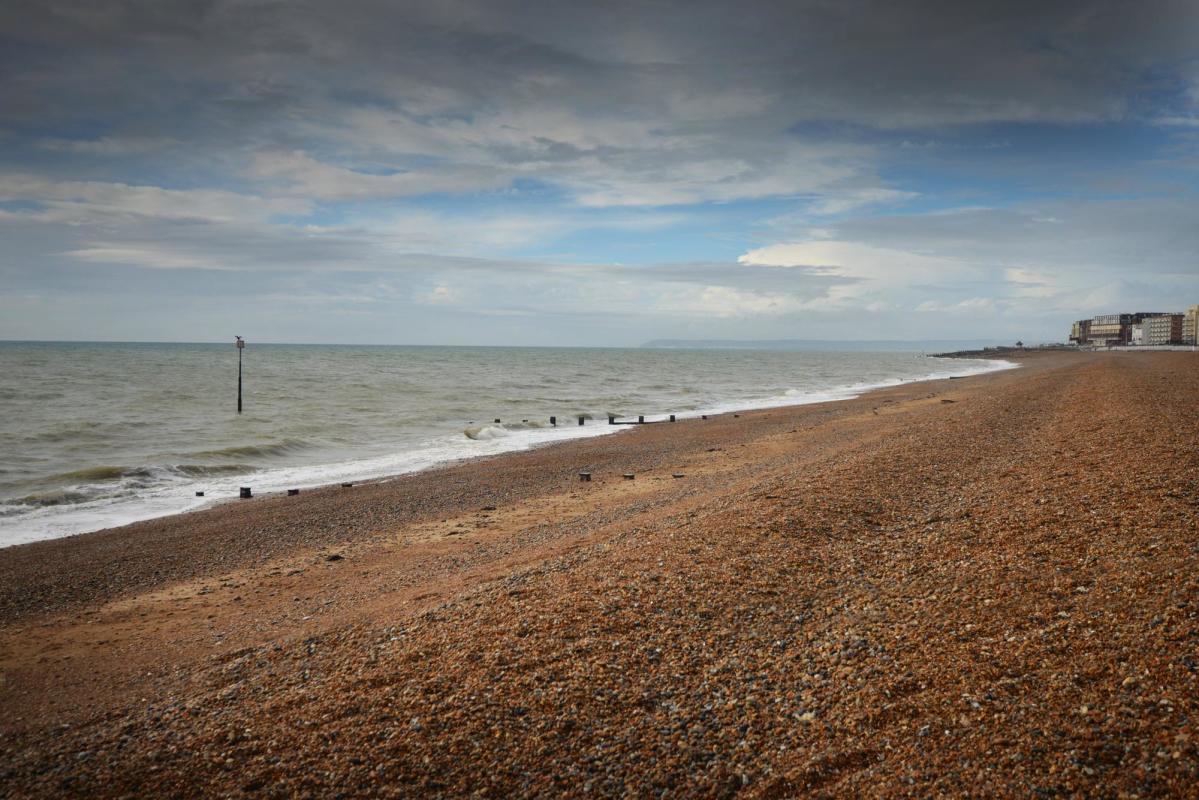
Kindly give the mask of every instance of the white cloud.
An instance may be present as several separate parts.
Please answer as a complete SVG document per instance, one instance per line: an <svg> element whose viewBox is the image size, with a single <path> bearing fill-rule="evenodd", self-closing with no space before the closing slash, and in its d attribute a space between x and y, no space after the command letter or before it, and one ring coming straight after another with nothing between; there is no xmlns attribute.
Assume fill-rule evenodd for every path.
<svg viewBox="0 0 1199 800"><path fill-rule="evenodd" d="M919 312L945 312L957 314L969 315L995 311L1000 304L994 297L971 297L952 303L947 303L931 300L920 303L915 310Z"/></svg>
<svg viewBox="0 0 1199 800"><path fill-rule="evenodd" d="M820 198L809 206L808 213L820 215L835 215L868 206L895 204L918 197L919 193L880 187L876 187L839 193L831 189L825 197Z"/></svg>
<svg viewBox="0 0 1199 800"><path fill-rule="evenodd" d="M1199 221L1194 206L1157 198L1103 202L1066 200L1024 208L966 208L926 214L857 218L810 230L810 238L760 247L744 254L739 260L742 265L761 265L857 279L855 283L829 291L849 309L863 312L878 302L935 314L1005 320L1009 326L1045 326L1048 320L1072 319L1116 305L1128 308L1180 308L1199 296L1199 274L1193 257L1199 244Z"/></svg>
<svg viewBox="0 0 1199 800"><path fill-rule="evenodd" d="M49 221L86 222L113 215L122 215L174 219L195 219L212 221L267 220L275 216L305 214L312 210L309 201L287 198L265 198L222 190L204 189L176 190L144 185L91 181L58 181L31 174L0 174L0 200L38 203L46 209L29 214L35 218L40 216Z"/></svg>
<svg viewBox="0 0 1199 800"><path fill-rule="evenodd" d="M649 231L667 228L684 220L680 214L657 212L590 215L570 210L539 213L437 213L415 209L363 220L356 228L369 233L383 247L392 251L489 256L525 247L550 244L559 237L584 230Z"/></svg>
<svg viewBox="0 0 1199 800"><path fill-rule="evenodd" d="M576 178L567 179L576 188L578 203L590 207L690 204L704 202L728 202L758 198L814 194L854 177L863 169L865 149L836 146L823 147L791 145L780 150L757 154L752 158L732 158L726 155L662 160L648 159L643 162L599 161L579 165Z"/></svg>
<svg viewBox="0 0 1199 800"><path fill-rule="evenodd" d="M1158 117L1153 120L1154 124L1169 127L1199 128L1199 116L1166 115Z"/></svg>
<svg viewBox="0 0 1199 800"><path fill-rule="evenodd" d="M739 289L727 286L705 286L696 295L671 304L674 310L680 310L692 313L708 313L720 317L771 315L772 316L799 312L809 307L808 303L796 297L779 293L763 293Z"/></svg>
<svg viewBox="0 0 1199 800"><path fill-rule="evenodd" d="M462 293L456 288L444 284L440 284L435 286L427 292L417 294L414 299L418 302L429 305L455 305L460 303L462 299Z"/></svg>
<svg viewBox="0 0 1199 800"><path fill-rule="evenodd" d="M751 250L738 258L740 264L787 268L800 267L822 274L862 279L874 285L885 285L958 280L980 273L979 265L937 255L872 245L867 243L830 239L817 239L808 241L781 243Z"/></svg>
<svg viewBox="0 0 1199 800"><path fill-rule="evenodd" d="M1003 270L1003 279L1011 285L1011 293L1018 297L1031 298L1050 298L1062 293L1062 287L1056 280L1046 273L1032 269L1020 267L1008 267Z"/></svg>
<svg viewBox="0 0 1199 800"><path fill-rule="evenodd" d="M155 247L146 245L140 247L98 246L66 251L62 254L75 259L90 262L168 270L181 269L234 270L238 266L226 264L203 256L190 255L167 247Z"/></svg>
<svg viewBox="0 0 1199 800"><path fill-rule="evenodd" d="M372 174L321 162L302 151L258 153L252 161L249 175L280 185L283 191L289 194L320 199L364 199L398 197L448 192L467 192L499 187L507 183L511 177L492 168L466 165L442 167L436 170L408 171L389 174Z"/></svg>

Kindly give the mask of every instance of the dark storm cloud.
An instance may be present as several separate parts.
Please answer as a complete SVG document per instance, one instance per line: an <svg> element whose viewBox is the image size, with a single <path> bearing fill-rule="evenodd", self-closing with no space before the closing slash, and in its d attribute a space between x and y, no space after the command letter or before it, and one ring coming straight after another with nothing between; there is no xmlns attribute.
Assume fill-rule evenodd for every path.
<svg viewBox="0 0 1199 800"><path fill-rule="evenodd" d="M1107 120L1146 113L1138 98L1176 93L1182 102L1195 75L1185 67L1199 33L1192 3L965 3L957 2L661 3L324 3L187 2L147 0L143 2L9 2L0 13L6 55L3 100L9 125L194 131L197 124L211 142L249 147L324 147L366 154L388 152L388 133L397 134L395 153L472 157L510 165L570 163L592 155L601 165L571 178L599 181L604 159L680 146L679 161L703 155L704 138L742 127L747 159L760 159L760 132L777 133L806 120L838 120L879 128L913 128L971 122ZM372 133L337 115L365 109L395 116ZM534 116L547 108L558 111L554 120ZM589 123L600 127L586 136L576 128Z"/></svg>
<svg viewBox="0 0 1199 800"><path fill-rule="evenodd" d="M396 77L413 86L448 85L481 102L516 75L553 75L573 83L570 88L602 89L634 74L667 79L681 66L696 83L717 81L721 72L798 79L797 94L823 82L847 109L858 95L895 106L921 105L920 98L936 96L936 104L978 106L990 93L1029 103L1066 85L1092 98L1126 87L1144 67L1192 57L1197 17L1190 2L914 2L658 2L565 3L561 2L292 2L284 3L159 0L116 2L30 2L6 3L0 21L5 37L22 49L7 49L9 65L72 54L94 64L122 62L132 76L143 63L159 63L161 72L141 75L147 80L177 72L190 77L237 76L246 81L296 74L296 87L317 72L322 86L383 84ZM974 87L955 98L946 87ZM618 97L608 92L594 99L601 105ZM1029 69L1036 69L1037 81L1026 81Z"/></svg>
<svg viewBox="0 0 1199 800"><path fill-rule="evenodd" d="M25 150L57 148L58 159L40 158L44 174L104 176L101 157L142 152L142 181L296 196L328 202L492 190L526 178L554 185L585 206L663 205L787 196L828 197L837 209L883 185L869 131L914 130L998 122L1057 123L1156 118L1190 119L1199 105L1199 70L1192 58L1199 25L1193 3L1157 1L1131 8L1127 3L795 2L766 3L358 2L222 2L218 0L66 1L9 2L0 11L5 79L0 85L1 127L18 136L9 161L38 160ZM852 142L811 125L851 125L867 132Z"/></svg>

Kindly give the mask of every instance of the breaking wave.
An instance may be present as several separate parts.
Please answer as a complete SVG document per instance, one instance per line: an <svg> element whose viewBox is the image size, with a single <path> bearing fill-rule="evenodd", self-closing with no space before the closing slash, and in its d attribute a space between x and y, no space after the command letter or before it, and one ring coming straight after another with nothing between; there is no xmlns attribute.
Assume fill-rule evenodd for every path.
<svg viewBox="0 0 1199 800"><path fill-rule="evenodd" d="M205 459L234 458L276 458L296 454L311 449L313 445L305 441L297 439L290 439L279 442L255 445L236 446L214 450L204 451L193 454L196 458Z"/></svg>

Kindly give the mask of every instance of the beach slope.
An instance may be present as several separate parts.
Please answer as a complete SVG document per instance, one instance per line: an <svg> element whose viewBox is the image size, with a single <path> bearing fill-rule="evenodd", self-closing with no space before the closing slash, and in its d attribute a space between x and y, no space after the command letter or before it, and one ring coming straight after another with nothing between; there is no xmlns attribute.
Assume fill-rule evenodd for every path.
<svg viewBox="0 0 1199 800"><path fill-rule="evenodd" d="M462 796L661 795L679 796L1188 795L1199 781L1196 717L1199 707L1199 359L1192 353L1027 354L1018 370L896 387L847 401L656 425L360 486L257 499L121 529L0 550L0 785L8 795Z"/></svg>

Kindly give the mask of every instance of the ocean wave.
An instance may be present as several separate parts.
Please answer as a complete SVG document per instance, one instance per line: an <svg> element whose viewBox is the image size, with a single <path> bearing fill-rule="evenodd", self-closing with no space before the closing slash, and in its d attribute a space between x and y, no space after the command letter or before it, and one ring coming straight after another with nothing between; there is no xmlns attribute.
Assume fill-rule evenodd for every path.
<svg viewBox="0 0 1199 800"><path fill-rule="evenodd" d="M539 419L523 420L519 422L504 423L503 426L510 430L540 429L550 427L548 418L543 420Z"/></svg>
<svg viewBox="0 0 1199 800"><path fill-rule="evenodd" d="M280 457L311 449L312 445L306 441L295 439L288 439L280 442L256 445L249 445L237 446L194 453L194 457L202 459L233 458L243 457L248 458L259 457L263 458Z"/></svg>
<svg viewBox="0 0 1199 800"><path fill-rule="evenodd" d="M26 496L3 501L3 505L12 506L40 506L40 507L82 503L96 498L94 494L64 489L56 489L43 492L34 493Z"/></svg>
<svg viewBox="0 0 1199 800"><path fill-rule="evenodd" d="M143 490L154 489L182 481L189 482L196 479L227 477L255 472L257 468L242 464L220 464L214 465L180 464L130 467L126 466L102 465L45 476L34 480L35 486L44 487L19 497L4 499L3 504L8 506L37 507L77 504L94 500L134 495Z"/></svg>
<svg viewBox="0 0 1199 800"><path fill-rule="evenodd" d="M169 467L169 471L187 477L207 477L246 474L256 471L254 467L242 464L225 464L211 465L182 464Z"/></svg>
<svg viewBox="0 0 1199 800"><path fill-rule="evenodd" d="M504 427L495 425L484 425L480 426L470 426L464 429L463 433L468 439L479 441L485 441L497 439L508 435L508 431Z"/></svg>
<svg viewBox="0 0 1199 800"><path fill-rule="evenodd" d="M60 473L56 475L49 475L41 479L49 483L94 483L104 481L120 481L126 474L129 467L109 467L109 465L101 465L101 467L90 467L83 469L72 470L68 473Z"/></svg>
<svg viewBox="0 0 1199 800"><path fill-rule="evenodd" d="M541 419L530 419L518 421L469 426L462 431L467 438L475 440L487 440L499 438L512 432L542 430L552 428L548 417ZM557 421L560 426L565 417Z"/></svg>

